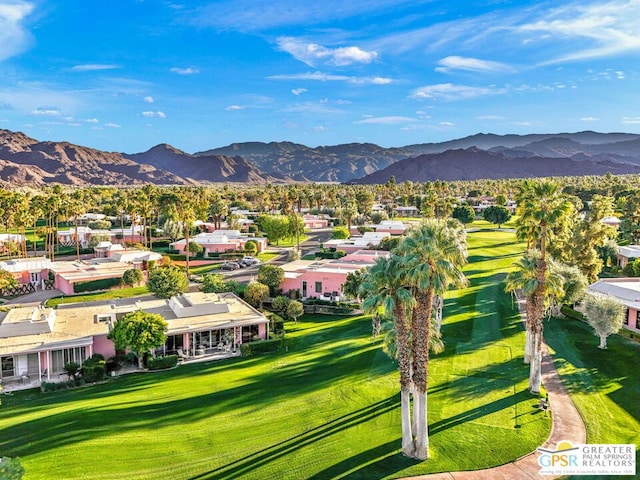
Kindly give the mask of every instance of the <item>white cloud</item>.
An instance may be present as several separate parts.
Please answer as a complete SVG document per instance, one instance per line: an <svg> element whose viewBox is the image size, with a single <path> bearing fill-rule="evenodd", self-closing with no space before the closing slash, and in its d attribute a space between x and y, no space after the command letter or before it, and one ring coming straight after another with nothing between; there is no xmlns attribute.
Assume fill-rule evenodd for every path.
<svg viewBox="0 0 640 480"><path fill-rule="evenodd" d="M286 108L282 111L289 112L303 113L326 114L340 114L345 112L339 109L334 108L327 105L327 102L321 101L316 102L306 102L298 103Z"/></svg>
<svg viewBox="0 0 640 480"><path fill-rule="evenodd" d="M591 122L599 120L598 118L591 116L586 116L588 117L584 117L580 118L581 121L586 122Z"/></svg>
<svg viewBox="0 0 640 480"><path fill-rule="evenodd" d="M619 0L603 3L594 3L587 5L576 3L550 10L544 18L519 26L517 30L522 33L536 35L543 40L549 39L567 42L575 39L576 43L568 46L569 53L562 54L544 63L549 64L571 61L607 57L627 53L640 51L640 3L636 0Z"/></svg>
<svg viewBox="0 0 640 480"><path fill-rule="evenodd" d="M378 85L390 83L394 80L380 77L363 77L329 74L323 72L317 71L297 74L282 74L269 76L268 79L275 80L309 80L326 82L327 81L341 81L354 84L374 84Z"/></svg>
<svg viewBox="0 0 640 480"><path fill-rule="evenodd" d="M623 124L629 125L633 125L640 124L640 117L623 117L621 121L622 121Z"/></svg>
<svg viewBox="0 0 640 480"><path fill-rule="evenodd" d="M493 61L482 60L475 58L456 56L448 56L438 61L439 66L435 70L442 73L447 73L453 70L460 70L478 72L514 72L513 68L506 64Z"/></svg>
<svg viewBox="0 0 640 480"><path fill-rule="evenodd" d="M325 131L327 130L326 127L322 126L313 126L314 130L321 131Z"/></svg>
<svg viewBox="0 0 640 480"><path fill-rule="evenodd" d="M295 88L297 89L292 89L291 92L296 96L301 94L307 92L308 90L304 88Z"/></svg>
<svg viewBox="0 0 640 480"><path fill-rule="evenodd" d="M34 8L34 4L22 1L17 1L10 3L0 3L0 62L25 50L31 42L31 36L27 30L22 26L22 22L27 16L31 14Z"/></svg>
<svg viewBox="0 0 640 480"><path fill-rule="evenodd" d="M246 107L241 105L233 104L226 107L225 110L232 111L236 111L245 109Z"/></svg>
<svg viewBox="0 0 640 480"><path fill-rule="evenodd" d="M371 79L371 83L377 85L384 85L392 83L394 81L390 78L382 77L375 77Z"/></svg>
<svg viewBox="0 0 640 480"><path fill-rule="evenodd" d="M518 126L527 127L532 125L532 122L528 121L516 121L511 123L515 124L514 125Z"/></svg>
<svg viewBox="0 0 640 480"><path fill-rule="evenodd" d="M184 68L174 67L169 70L172 72L181 75L189 75L196 74L200 73L199 69L190 67Z"/></svg>
<svg viewBox="0 0 640 480"><path fill-rule="evenodd" d="M120 66L112 64L83 64L79 65L76 65L71 68L71 70L76 71L94 71L109 70L121 68Z"/></svg>
<svg viewBox="0 0 640 480"><path fill-rule="evenodd" d="M109 122L104 124L104 127L111 128L118 128L122 127L118 124Z"/></svg>
<svg viewBox="0 0 640 480"><path fill-rule="evenodd" d="M83 121L86 123L99 123L99 120L96 118L90 118Z"/></svg>
<svg viewBox="0 0 640 480"><path fill-rule="evenodd" d="M30 115L35 116L53 117L57 117L61 115L61 110L59 107L51 106L41 106L30 112Z"/></svg>
<svg viewBox="0 0 640 480"><path fill-rule="evenodd" d="M456 85L449 83L441 84L431 85L418 88L412 91L410 98L420 99L441 100L447 100L447 101L468 99L481 96L494 95L504 93L504 89L499 89L483 87L475 87L463 85Z"/></svg>
<svg viewBox="0 0 640 480"><path fill-rule="evenodd" d="M505 118L501 116L495 115L483 115L475 117L478 120L504 120Z"/></svg>
<svg viewBox="0 0 640 480"><path fill-rule="evenodd" d="M439 122L439 125L444 126L455 126L455 123L448 121L441 121L443 122Z"/></svg>
<svg viewBox="0 0 640 480"><path fill-rule="evenodd" d="M291 37L278 37L277 42L279 49L288 53L298 60L311 66L321 63L337 66L345 66L357 63L362 63L366 64L370 63L377 58L378 54L374 51L367 51L355 46L333 48L329 48L313 43Z"/></svg>
<svg viewBox="0 0 640 480"><path fill-rule="evenodd" d="M145 96L143 99L144 102L149 104L154 103L155 100L154 99L152 96Z"/></svg>
<svg viewBox="0 0 640 480"><path fill-rule="evenodd" d="M386 116L382 117L368 117L362 120L356 121L352 123L359 124L374 124L387 125L403 123L412 122L416 121L416 119L410 117L400 116Z"/></svg>
<svg viewBox="0 0 640 480"><path fill-rule="evenodd" d="M160 111L143 111L145 112L141 112L142 116L152 118L150 117L162 118L166 118L166 114L164 112Z"/></svg>

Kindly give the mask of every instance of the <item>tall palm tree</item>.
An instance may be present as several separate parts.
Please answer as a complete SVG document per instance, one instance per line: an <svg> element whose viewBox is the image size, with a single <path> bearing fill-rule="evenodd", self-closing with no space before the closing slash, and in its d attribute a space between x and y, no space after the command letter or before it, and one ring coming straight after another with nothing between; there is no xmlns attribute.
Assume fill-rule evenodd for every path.
<svg viewBox="0 0 640 480"><path fill-rule="evenodd" d="M574 210L573 205L562 191L558 183L551 181L544 181L526 184L519 195L521 216L520 224L526 226L529 233L528 244L536 247L541 252L536 260L536 276L537 286L535 292L527 299L532 305L526 309L531 318L526 322L529 329L529 335L528 339L531 358L530 389L533 393L538 393L540 388L542 343L543 339L543 326L544 306L546 301L547 251L549 237L560 230L566 228L566 220Z"/></svg>
<svg viewBox="0 0 640 480"><path fill-rule="evenodd" d="M526 304L527 340L525 344L525 363L530 363L529 389L533 393L539 393L541 384L541 354L543 325L542 320L545 314L552 305L552 299L563 297L564 293L563 287L564 279L560 273L561 267L553 261L552 257L547 257L547 267L545 271L544 292L541 305L538 293L540 286L538 266L541 254L540 250L529 250L515 265L515 269L507 275L505 291L510 292L522 291L526 298Z"/></svg>
<svg viewBox="0 0 640 480"><path fill-rule="evenodd" d="M414 387L414 418L416 442L415 458L428 459L427 397L429 352L432 342L432 313L435 295L441 295L452 286L459 287L466 285L466 278L460 269L466 262L466 245L461 242L462 234L445 220L428 219L418 227L410 231L398 248L398 253L404 255L407 278L414 292L416 304L411 326L412 350L413 355L412 376Z"/></svg>
<svg viewBox="0 0 640 480"><path fill-rule="evenodd" d="M392 317L395 324L397 361L400 374L401 402L402 449L404 454L411 457L415 456L415 446L413 437L410 407L412 386L411 373L411 353L409 339L409 328L408 321L415 301L411 292L407 287L403 273L404 269L404 260L395 254L388 258L378 258L375 264L369 269L359 290L367 297L363 303L364 310L370 313L378 313L379 308L383 309L384 315Z"/></svg>

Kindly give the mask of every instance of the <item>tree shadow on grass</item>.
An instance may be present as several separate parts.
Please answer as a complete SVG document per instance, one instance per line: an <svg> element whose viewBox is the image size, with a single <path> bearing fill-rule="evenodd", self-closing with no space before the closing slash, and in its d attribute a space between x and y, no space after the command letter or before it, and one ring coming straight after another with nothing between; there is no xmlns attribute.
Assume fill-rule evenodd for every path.
<svg viewBox="0 0 640 480"><path fill-rule="evenodd" d="M244 456L240 460L226 464L213 470L191 477L190 480L218 479L236 479L251 470L269 463L288 455L293 455L298 450L341 431L371 420L376 417L387 413L399 407L399 397L395 395L344 415L283 441ZM359 461L364 461L370 458L367 451L357 456L344 461L351 468L357 466ZM391 442L376 448L382 448L385 453L399 446L400 440ZM328 478L327 476L312 478Z"/></svg>

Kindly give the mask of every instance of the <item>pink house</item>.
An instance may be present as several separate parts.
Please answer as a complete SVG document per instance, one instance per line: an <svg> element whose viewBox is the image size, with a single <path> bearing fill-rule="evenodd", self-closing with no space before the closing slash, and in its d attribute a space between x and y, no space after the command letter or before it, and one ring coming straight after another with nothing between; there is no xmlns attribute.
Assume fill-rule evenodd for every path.
<svg viewBox="0 0 640 480"><path fill-rule="evenodd" d="M329 224L328 219L315 215L303 215L304 229L314 229L327 228Z"/></svg>
<svg viewBox="0 0 640 480"><path fill-rule="evenodd" d="M0 382L26 381L30 384L44 380L58 380L65 364L72 361L80 364L97 352L107 358L115 354L115 346L107 337L114 324L126 314L140 309L161 314L168 323L167 342L155 352L172 353L181 352L187 356L199 356L221 350L235 352L239 344L268 338L268 318L231 293L207 294L198 292L184 294L164 300L149 296L111 301L61 305L56 309L33 307L16 308L0 315Z"/></svg>
<svg viewBox="0 0 640 480"><path fill-rule="evenodd" d="M301 298L323 298L337 300L342 297L342 288L349 273L374 265L376 258L390 255L387 251L361 250L337 260L321 260L317 261L299 260L282 265L285 272L285 277L281 285L282 292L298 291Z"/></svg>
<svg viewBox="0 0 640 480"><path fill-rule="evenodd" d="M255 242L259 253L265 250L267 246L267 239L263 237L253 237L241 234L239 230L217 230L212 233L201 233L189 238L189 242L194 242L203 247L206 253L217 253L232 252L244 249L247 242L251 241ZM186 239L182 239L169 244L175 249L184 254L186 246Z"/></svg>
<svg viewBox="0 0 640 480"><path fill-rule="evenodd" d="M598 293L613 296L624 305L626 309L624 322L623 323L623 328L640 334L640 278L607 278L599 280L588 287L588 292Z"/></svg>
<svg viewBox="0 0 640 480"><path fill-rule="evenodd" d="M389 220L384 220L374 227L377 233L388 233L391 235L402 235L405 233L406 227L403 222L399 221Z"/></svg>
<svg viewBox="0 0 640 480"><path fill-rule="evenodd" d="M44 280L48 279L48 272L51 267L52 263L47 257L28 257L30 258L13 259L0 262L0 268L11 273L20 285L30 283L37 289L44 288Z"/></svg>
<svg viewBox="0 0 640 480"><path fill-rule="evenodd" d="M347 253L353 253L366 248L374 247L374 248L379 246L383 239L390 237L390 233L386 232L366 232L361 236L354 236L349 239L335 239L329 240L323 243L323 248L336 248L336 250L341 250Z"/></svg>
<svg viewBox="0 0 640 480"><path fill-rule="evenodd" d="M618 247L618 251L617 255L618 261L618 266L623 269L630 261L634 261L636 258L640 258L640 245L630 245L626 246L622 246Z"/></svg>
<svg viewBox="0 0 640 480"><path fill-rule="evenodd" d="M49 269L54 274L55 278L54 286L63 293L67 295L74 294L74 285L90 281L114 278L122 278L124 272L133 268L132 264L128 263L114 261L107 259L101 260L97 259L89 262L85 261L68 261L52 262Z"/></svg>

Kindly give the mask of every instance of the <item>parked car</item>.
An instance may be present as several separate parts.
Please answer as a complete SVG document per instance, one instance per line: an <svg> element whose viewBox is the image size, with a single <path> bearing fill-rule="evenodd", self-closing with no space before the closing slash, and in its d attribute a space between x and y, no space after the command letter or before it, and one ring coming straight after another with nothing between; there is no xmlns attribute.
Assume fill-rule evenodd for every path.
<svg viewBox="0 0 640 480"><path fill-rule="evenodd" d="M260 260L252 256L246 256L239 262L248 266L253 265L260 263Z"/></svg>
<svg viewBox="0 0 640 480"><path fill-rule="evenodd" d="M221 270L236 270L241 268L240 264L237 262L224 262L220 267Z"/></svg>

